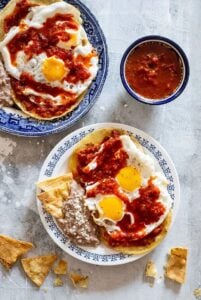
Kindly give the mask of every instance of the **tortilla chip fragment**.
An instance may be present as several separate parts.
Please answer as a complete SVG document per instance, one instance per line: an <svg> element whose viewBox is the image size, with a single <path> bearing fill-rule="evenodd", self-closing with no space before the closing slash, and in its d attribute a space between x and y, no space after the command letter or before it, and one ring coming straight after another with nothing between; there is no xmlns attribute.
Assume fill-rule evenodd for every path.
<svg viewBox="0 0 201 300"><path fill-rule="evenodd" d="M167 263L165 267L165 275L166 277L175 281L182 284L183 283L185 282L186 273L187 257L188 253L188 249L186 248L172 248L170 252L170 254Z"/></svg>
<svg viewBox="0 0 201 300"><path fill-rule="evenodd" d="M199 299L197 298L201 297L201 288L198 288L194 289L193 293L196 299Z"/></svg>
<svg viewBox="0 0 201 300"><path fill-rule="evenodd" d="M76 273L70 273L70 278L75 288L76 287L78 286L82 288L87 288L88 286L88 276L84 276Z"/></svg>
<svg viewBox="0 0 201 300"><path fill-rule="evenodd" d="M46 192L53 189L69 189L69 182L73 179L72 174L73 173L68 173L66 174L61 176L49 178L49 179L39 182L36 184L38 188L39 188L45 192Z"/></svg>
<svg viewBox="0 0 201 300"><path fill-rule="evenodd" d="M149 262L148 260L145 271L145 275L148 277L156 278L158 273L156 267L155 263L154 262L150 260Z"/></svg>
<svg viewBox="0 0 201 300"><path fill-rule="evenodd" d="M63 282L61 278L60 277L56 277L54 281L54 286L56 287L63 286Z"/></svg>
<svg viewBox="0 0 201 300"><path fill-rule="evenodd" d="M68 266L66 261L61 259L61 261L60 259L57 265L54 269L54 273L58 275L63 275L67 274L67 266Z"/></svg>
<svg viewBox="0 0 201 300"><path fill-rule="evenodd" d="M32 243L14 239L14 238L1 234L0 235L0 262L8 269L13 265L20 256L24 254L28 251L34 246Z"/></svg>
<svg viewBox="0 0 201 300"><path fill-rule="evenodd" d="M22 259L21 262L24 270L27 275L36 285L40 287L43 283L49 272L53 264L57 258L57 256L52 254L50 254L48 255L40 256L29 258Z"/></svg>

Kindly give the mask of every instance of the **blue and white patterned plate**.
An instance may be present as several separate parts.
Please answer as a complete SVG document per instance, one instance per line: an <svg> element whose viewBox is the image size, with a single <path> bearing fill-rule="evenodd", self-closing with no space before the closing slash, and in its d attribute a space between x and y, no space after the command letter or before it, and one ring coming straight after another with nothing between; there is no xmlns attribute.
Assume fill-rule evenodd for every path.
<svg viewBox="0 0 201 300"><path fill-rule="evenodd" d="M180 198L180 189L178 176L172 161L167 153L158 142L145 133L133 127L121 124L111 123L99 123L101 124L90 125L79 129L67 136L56 145L46 159L40 172L39 181L46 179L53 176L58 176L68 171L67 164L68 159L77 143L88 134L97 129L104 128L122 128L135 137L143 147L145 151L154 158L155 163L157 170L161 171L169 181L168 191L173 201L172 214L172 220L174 221L178 209ZM64 251L80 260L93 264L102 265L113 265L124 264L138 259L144 255L125 255L112 250L103 245L101 245L95 248L83 247L78 246L69 241L69 240L58 227L53 217L46 212L43 208L40 201L37 199L38 208L41 219L44 226L50 236L58 246L62 248Z"/></svg>
<svg viewBox="0 0 201 300"><path fill-rule="evenodd" d="M104 35L97 20L87 7L83 3L78 0L64 0L67 2L75 6L80 10L84 28L91 43L97 50L99 55L99 69L96 77L89 88L87 93L84 98L79 105L79 106L66 116L52 121L41 121L28 117L20 111L15 109L0 109L0 130L12 134L30 137L44 136L62 131L71 126L86 114L90 109L101 92L103 86L106 79L108 68L108 58L107 47ZM10 1L8 0L0 0L0 10Z"/></svg>

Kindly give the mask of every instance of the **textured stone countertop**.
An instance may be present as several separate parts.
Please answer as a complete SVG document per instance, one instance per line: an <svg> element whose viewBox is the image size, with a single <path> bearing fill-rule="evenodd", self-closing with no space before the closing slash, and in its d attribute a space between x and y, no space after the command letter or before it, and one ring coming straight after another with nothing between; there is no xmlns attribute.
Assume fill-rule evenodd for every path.
<svg viewBox="0 0 201 300"><path fill-rule="evenodd" d="M86 299L143 300L147 299L156 300L187 300L194 299L193 290L201 285L201 180L201 75L201 0L123 0L95 0L83 0L98 19L107 39L110 63L108 76L102 92L98 100L86 117L69 130L59 134L43 138L22 138L0 133L0 232L23 239L32 241L37 247L30 253L39 254L55 251L67 259L71 268L75 269L79 268L90 277L89 286L86 290L74 289L67 280L63 287L53 288L52 283L53 277L49 276L40 290L34 287L30 281L26 278L18 263L8 273L0 266L0 300L45 299L51 300L56 299L63 300ZM36 207L34 184L37 180L40 169L46 156L59 140L75 129L89 124L108 121L124 123L143 130L158 140L171 156L174 162L179 175L181 187L181 203L176 220L173 227L165 240L155 251L135 262L120 266L112 267L93 266L79 261L62 252L49 237L42 225ZM169 104L156 107L143 105L134 101L126 94L120 80L119 71L120 60L123 52L130 43L136 39L149 34L159 34L170 38L182 46L189 59L191 73L188 85L183 94L175 101ZM189 250L188 270L186 283L182 286L170 281L159 278L152 288L143 276L144 268L148 259L153 259L158 267L159 275L163 276L163 268L168 250L174 246L187 246Z"/></svg>

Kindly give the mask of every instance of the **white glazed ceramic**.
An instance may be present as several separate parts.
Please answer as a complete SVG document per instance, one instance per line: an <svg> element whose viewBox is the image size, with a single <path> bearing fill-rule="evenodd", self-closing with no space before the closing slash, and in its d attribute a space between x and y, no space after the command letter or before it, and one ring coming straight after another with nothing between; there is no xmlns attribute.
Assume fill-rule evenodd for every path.
<svg viewBox="0 0 201 300"><path fill-rule="evenodd" d="M173 201L172 209L173 213L172 219L172 223L174 222L179 205L180 197L180 187L177 172L171 159L167 153L160 144L147 134L133 127L122 124L112 123L98 123L100 124L91 125L81 128L73 132L60 141L53 149L48 156L45 161L40 172L39 181L43 180L49 177L60 175L68 171L67 166L67 161L75 146L81 139L94 130L102 128L121 128L133 135L139 142L143 146L144 150L154 158L157 170L161 171L169 181L168 191ZM104 245L101 245L95 248L83 247L78 246L69 241L69 240L57 225L53 217L48 214L43 208L40 201L38 199L37 201L39 213L43 224L48 233L55 243L66 252L76 258L91 264L102 265L106 266L124 264L138 259L145 255L127 255L115 252Z"/></svg>

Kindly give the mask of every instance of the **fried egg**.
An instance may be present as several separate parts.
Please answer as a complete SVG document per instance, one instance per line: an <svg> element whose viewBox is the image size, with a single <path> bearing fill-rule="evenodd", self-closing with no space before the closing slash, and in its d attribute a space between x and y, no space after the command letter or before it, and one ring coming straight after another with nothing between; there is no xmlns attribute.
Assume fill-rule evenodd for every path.
<svg viewBox="0 0 201 300"><path fill-rule="evenodd" d="M160 190L159 198L156 200L165 207L164 213L157 222L147 225L142 231L137 234L143 236L148 234L161 224L165 219L172 205L172 201L167 189L168 182L164 175L156 171L155 163L152 157L145 153L138 147L136 145L128 135L121 135L120 137L124 151L127 153L128 157L126 162L126 166L119 170L115 178L118 188L116 194L104 196L100 194L100 189L98 189L98 193L95 197L86 199L86 204L93 213L94 221L99 225L105 227L108 233L114 232L120 230L117 224L126 214L129 214L131 224L135 223L134 217L130 212L126 210L126 204L117 196L121 194L123 199L127 198L127 200L131 202L140 197L140 189L146 187L150 179L152 179L152 183ZM91 170L95 170L98 166L97 161L97 156L85 167ZM89 192L96 189L100 182L97 182L92 185L88 185L85 189ZM98 154L104 149L104 144L101 144ZM103 184L107 185L107 179L105 179ZM97 212L99 216L95 216Z"/></svg>
<svg viewBox="0 0 201 300"><path fill-rule="evenodd" d="M96 197L92 198L87 198L85 199L85 203L90 211L92 212L92 215L95 223L100 226L105 227L108 232L112 232L116 230L120 230L120 229L116 224L123 218L126 213L125 209L126 207L124 203L120 198L115 195L104 195L98 194Z"/></svg>
<svg viewBox="0 0 201 300"><path fill-rule="evenodd" d="M124 168L120 169L115 178L119 186L120 190L126 194L129 198L131 200L139 197L139 192L138 192L140 188L147 185L148 181L151 177L155 177L155 169L154 160L149 155L145 153L139 148L136 145L128 135L122 135L119 137L122 143L122 147L127 154L128 158L126 162L126 166ZM98 156L104 149L104 144L102 144L98 152L96 157L84 168L88 172L94 170L98 167L97 160Z"/></svg>
<svg viewBox="0 0 201 300"><path fill-rule="evenodd" d="M0 51L2 55L5 67L9 75L18 80L20 80L20 76L25 73L31 76L34 81L42 83L52 87L57 87L62 89L66 92L75 93L77 97L83 93L89 86L96 75L98 70L98 57L88 39L85 31L81 24L82 22L79 11L73 6L63 1L47 5L42 5L30 8L30 12L23 21L23 26L18 26L12 27L0 44ZM78 56L89 57L89 61L87 65L84 66L90 75L86 80L82 81L79 80L75 83L68 81L66 76L68 75L69 70L64 61L54 55L51 56L47 55L45 51L39 54L35 54L30 58L26 51L19 49L14 62L12 60L8 45L16 36L29 28L33 28L40 29L47 20L49 18L53 17L58 14L68 14L72 15L74 20L77 25L78 29L70 28L65 28L65 32L69 38L67 41L60 39L59 40L56 47L67 50L72 49L73 53L73 59L75 62ZM39 93L30 88L23 91L24 95L47 97L43 93ZM50 100L60 104L61 98L55 97L51 95L48 95ZM27 46L32 46L33 42L31 39ZM61 21L57 21L57 26L63 22Z"/></svg>

